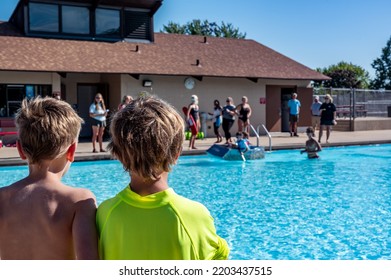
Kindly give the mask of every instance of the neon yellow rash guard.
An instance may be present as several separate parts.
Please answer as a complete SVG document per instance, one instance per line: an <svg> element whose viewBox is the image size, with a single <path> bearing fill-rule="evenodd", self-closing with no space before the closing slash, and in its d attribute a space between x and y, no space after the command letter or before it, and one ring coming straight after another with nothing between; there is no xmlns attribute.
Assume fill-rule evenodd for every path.
<svg viewBox="0 0 391 280"><path fill-rule="evenodd" d="M226 241L217 235L213 220L207 208L200 203L191 200L177 194L170 188L160 192L146 196L141 196L134 192L128 186L114 197L103 202L99 206L97 212L97 226L99 234L100 259L121 260L127 259L132 260L210 260L227 259L230 251Z"/></svg>

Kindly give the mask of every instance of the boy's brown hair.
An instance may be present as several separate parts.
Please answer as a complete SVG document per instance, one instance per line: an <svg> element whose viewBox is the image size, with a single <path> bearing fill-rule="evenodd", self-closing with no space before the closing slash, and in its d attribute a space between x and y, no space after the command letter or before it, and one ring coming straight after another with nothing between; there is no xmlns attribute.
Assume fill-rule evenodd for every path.
<svg viewBox="0 0 391 280"><path fill-rule="evenodd" d="M38 163L43 160L52 160L65 154L67 150L78 138L82 123L84 122L67 102L49 97L42 98L39 96L31 100L24 99L20 108L17 112L15 122L18 132L18 140L25 155L31 164Z"/></svg>
<svg viewBox="0 0 391 280"><path fill-rule="evenodd" d="M307 135L308 134L311 134L313 137L315 134L315 132L313 128L312 127L308 127L306 130Z"/></svg>
<svg viewBox="0 0 391 280"><path fill-rule="evenodd" d="M169 172L176 161L181 152L184 139L184 125L182 117L171 105L155 96L147 96L145 97L140 97L130 102L128 106L115 114L110 125L111 139L109 143L108 148L112 155L122 163L125 170L129 172L134 172L143 178L157 180L162 172Z"/></svg>

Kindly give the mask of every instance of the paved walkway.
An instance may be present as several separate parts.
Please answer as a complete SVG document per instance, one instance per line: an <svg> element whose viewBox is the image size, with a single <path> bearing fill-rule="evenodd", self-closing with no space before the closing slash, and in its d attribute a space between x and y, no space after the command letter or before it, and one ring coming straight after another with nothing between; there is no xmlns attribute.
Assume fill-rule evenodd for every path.
<svg viewBox="0 0 391 280"><path fill-rule="evenodd" d="M322 147L333 146L356 145L380 144L387 143L391 143L391 130L373 130L369 131L363 131L347 132L333 131L330 137L330 144L322 143ZM286 149L298 149L303 148L307 139L306 134L299 134L299 137L290 137L288 133L272 133L271 144L271 150ZM80 161L92 160L111 159L109 153L92 153L92 145L88 142L83 142L78 144L75 160ZM25 164L26 163L19 158L16 148L10 147L4 147L0 149L0 166L17 165ZM207 149L212 145L216 139L214 137L201 140L196 140L196 144L197 150L189 150L188 147L189 141L185 141L182 154L183 155L205 154ZM265 150L269 150L269 139L266 135L262 135L259 140L259 145L265 147ZM252 144L256 144L257 142L256 138L252 137L250 140ZM325 141L325 136L323 138Z"/></svg>

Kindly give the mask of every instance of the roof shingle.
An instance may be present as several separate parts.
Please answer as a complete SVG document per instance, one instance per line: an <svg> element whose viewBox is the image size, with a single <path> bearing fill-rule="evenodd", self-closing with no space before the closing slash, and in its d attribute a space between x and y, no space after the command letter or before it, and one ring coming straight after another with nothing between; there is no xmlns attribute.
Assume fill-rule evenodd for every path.
<svg viewBox="0 0 391 280"><path fill-rule="evenodd" d="M0 70L26 71L63 72L96 73L118 73L135 74L200 76L286 79L324 80L329 78L253 40L206 37L206 44L204 36L194 36L173 34L155 33L155 41L151 43L119 42L113 43L106 42L48 39L25 37L10 28L10 23L0 23Z"/></svg>

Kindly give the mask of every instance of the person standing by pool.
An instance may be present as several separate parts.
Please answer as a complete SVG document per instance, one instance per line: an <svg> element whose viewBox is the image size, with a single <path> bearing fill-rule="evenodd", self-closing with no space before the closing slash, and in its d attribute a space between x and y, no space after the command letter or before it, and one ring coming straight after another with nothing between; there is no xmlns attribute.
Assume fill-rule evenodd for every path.
<svg viewBox="0 0 391 280"><path fill-rule="evenodd" d="M299 116L301 104L299 100L297 98L297 93L293 93L292 96L292 97L288 102L289 115L290 127L290 133L291 137L294 136L298 137L299 136L297 133L297 127L299 119Z"/></svg>
<svg viewBox="0 0 391 280"><path fill-rule="evenodd" d="M118 106L118 110L120 110L127 106L133 99L132 96L128 95L125 95L122 100L120 104Z"/></svg>
<svg viewBox="0 0 391 280"><path fill-rule="evenodd" d="M229 248L226 241L217 235L212 216L206 207L200 203L191 200L177 194L167 183L170 170L176 163L181 153L184 139L184 125L183 120L176 110L166 102L156 97L148 96L144 98L138 98L114 116L110 126L111 138L108 148L112 155L121 162L125 170L129 172L130 177L129 184L118 194L114 197L102 202L98 207L97 216L97 225L99 237L99 250L101 259L124 260L188 260L227 259L229 254Z"/></svg>
<svg viewBox="0 0 391 280"><path fill-rule="evenodd" d="M58 100L61 100L61 92L57 91L53 92L52 93L52 97Z"/></svg>
<svg viewBox="0 0 391 280"><path fill-rule="evenodd" d="M313 102L311 106L312 126L315 134L316 128L320 129L320 118L321 114L319 109L322 104L319 100L319 96L315 94Z"/></svg>
<svg viewBox="0 0 391 280"><path fill-rule="evenodd" d="M197 95L192 95L191 98L191 102L187 108L187 112L186 119L191 129L191 135L189 143L189 148L194 149L196 149L195 144L195 140L197 137L198 132L200 128L200 119L199 112L198 99ZM192 120L194 120L195 124L191 124ZM189 117L191 116L192 118Z"/></svg>
<svg viewBox="0 0 391 280"><path fill-rule="evenodd" d="M307 137L308 135L308 140L306 141L306 145L304 150L301 151L301 153L307 153L308 158L312 159L313 158L317 158L319 157L317 153L318 152L322 150L321 146L317 140L315 138L314 130L312 127L308 127L306 131Z"/></svg>
<svg viewBox="0 0 391 280"><path fill-rule="evenodd" d="M326 142L327 144L331 133L331 127L337 124L336 119L336 108L333 102L331 95L327 94L324 99L325 101L320 107L321 116L320 121L320 125L319 138L318 142L321 143L321 139L323 134L323 130L326 129Z"/></svg>
<svg viewBox="0 0 391 280"><path fill-rule="evenodd" d="M208 114L213 116L213 122L214 132L217 138L217 141L214 143L218 143L222 142L222 137L219 131L219 127L221 126L222 120L222 108L220 104L219 100L214 100L214 109L213 113L210 113Z"/></svg>
<svg viewBox="0 0 391 280"><path fill-rule="evenodd" d="M236 111L235 112L236 107L233 103L233 101L232 97L227 97L226 101L226 105L223 108L222 115L223 113L223 121L222 125L226 140L226 145L228 145L232 142L230 130L234 124Z"/></svg>
<svg viewBox="0 0 391 280"><path fill-rule="evenodd" d="M251 113L252 113L251 107L248 103L248 98L245 96L243 96L242 99L242 103L237 106L236 109L238 117L238 132L244 132L244 131L249 133L249 129Z"/></svg>
<svg viewBox="0 0 391 280"><path fill-rule="evenodd" d="M103 149L103 136L106 125L106 120L107 112L103 98L102 94L101 93L97 93L94 101L90 106L89 110L89 114L92 119L92 139L93 153L97 153L96 147L96 142L98 139L100 150L100 152L105 152L107 151Z"/></svg>
<svg viewBox="0 0 391 280"><path fill-rule="evenodd" d="M83 121L66 101L56 100L51 97L38 97L30 100L24 99L16 115L15 120L19 136L17 143L17 149L21 158L28 161L28 176L6 187L0 188L0 259L17 260L56 260L79 259L98 259L98 243L95 220L96 212L96 200L92 192L86 189L71 187L63 184L60 179L65 175L74 159L78 138Z"/></svg>

